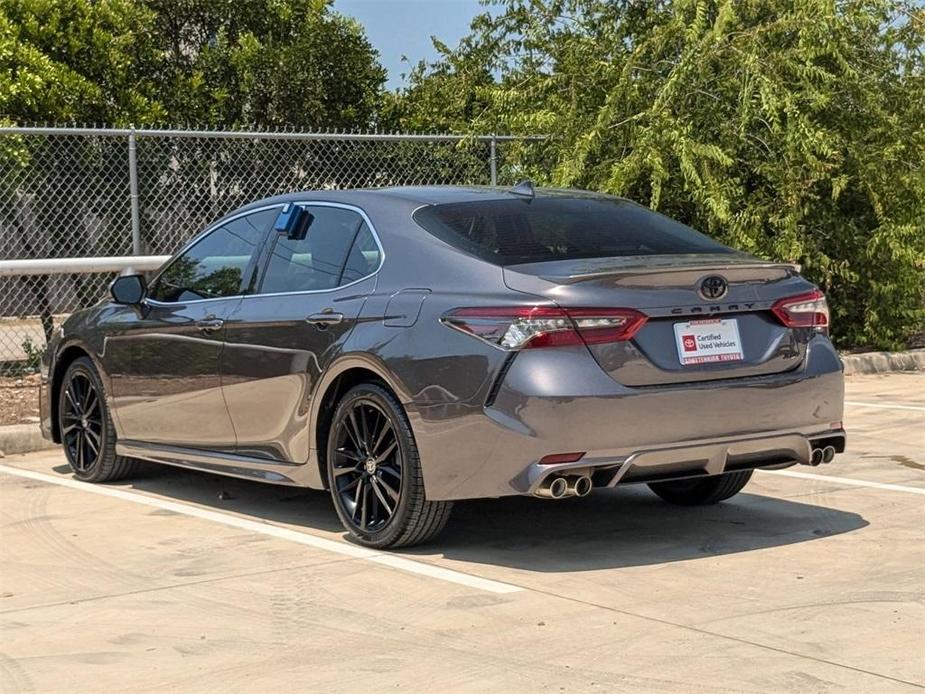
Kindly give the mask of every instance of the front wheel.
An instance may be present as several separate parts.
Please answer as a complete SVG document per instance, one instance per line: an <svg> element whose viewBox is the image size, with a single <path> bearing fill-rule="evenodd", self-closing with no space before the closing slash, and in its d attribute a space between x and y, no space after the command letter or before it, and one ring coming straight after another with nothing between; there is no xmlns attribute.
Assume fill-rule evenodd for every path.
<svg viewBox="0 0 925 694"><path fill-rule="evenodd" d="M732 472L704 478L686 479L652 483L648 485L652 491L665 501L680 505L707 505L714 504L732 497L744 488L752 476L752 470Z"/></svg>
<svg viewBox="0 0 925 694"><path fill-rule="evenodd" d="M452 502L430 501L426 499L419 455L407 418L401 405L391 393L377 384L361 384L349 390L336 407L328 439L327 454L327 471L331 494L340 520L355 540L363 545L376 548L398 547L424 543L439 534L447 522L452 506Z"/></svg>
<svg viewBox="0 0 925 694"><path fill-rule="evenodd" d="M75 476L81 480L91 482L106 482L118 480L130 474L134 469L135 461L115 454L116 435L107 405L101 380L90 358L83 357L75 360L67 367L58 396L58 418L61 440L67 460Z"/></svg>

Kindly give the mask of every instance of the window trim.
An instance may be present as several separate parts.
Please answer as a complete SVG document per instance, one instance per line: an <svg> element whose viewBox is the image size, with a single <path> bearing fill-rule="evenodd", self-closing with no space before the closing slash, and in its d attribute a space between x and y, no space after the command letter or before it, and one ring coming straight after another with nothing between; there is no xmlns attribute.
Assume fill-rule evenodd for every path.
<svg viewBox="0 0 925 694"><path fill-rule="evenodd" d="M345 209L355 212L362 218L368 227L379 251L379 263L375 270L367 275L349 283L326 289L302 290L286 292L252 293L243 295L243 299L279 296L288 296L318 294L330 293L352 286L376 276L382 269L385 259L385 252L377 231L369 217L363 209L352 204L337 202L300 200L292 203L300 207L329 207ZM265 257L261 259L255 286L261 286L270 261L271 253L267 252ZM267 244L272 237L275 232L271 227L270 233L267 238Z"/></svg>
<svg viewBox="0 0 925 694"><path fill-rule="evenodd" d="M153 287L175 261L195 245L209 235L225 225L242 217L272 209L285 207L285 203L277 203L239 212L216 221L191 239L160 268L150 282L149 286ZM185 301L167 302L154 299L150 297L145 297L145 303L160 307L167 307L233 299L238 299L248 294L240 292L233 295L200 299L193 299ZM264 232L264 236L256 245L255 257L248 263L248 267L251 271L251 279L261 260L262 251L269 234L273 232L272 223Z"/></svg>

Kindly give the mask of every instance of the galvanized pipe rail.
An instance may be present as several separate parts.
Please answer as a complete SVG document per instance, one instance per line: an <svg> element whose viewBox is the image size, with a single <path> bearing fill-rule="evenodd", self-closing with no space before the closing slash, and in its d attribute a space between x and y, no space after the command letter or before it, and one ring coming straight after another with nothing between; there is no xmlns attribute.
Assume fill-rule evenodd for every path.
<svg viewBox="0 0 925 694"><path fill-rule="evenodd" d="M144 271L155 270L165 263L171 256L161 255L159 256L122 256L34 259L0 260L0 276L21 276L55 274L82 274L116 272L122 272L128 270Z"/></svg>

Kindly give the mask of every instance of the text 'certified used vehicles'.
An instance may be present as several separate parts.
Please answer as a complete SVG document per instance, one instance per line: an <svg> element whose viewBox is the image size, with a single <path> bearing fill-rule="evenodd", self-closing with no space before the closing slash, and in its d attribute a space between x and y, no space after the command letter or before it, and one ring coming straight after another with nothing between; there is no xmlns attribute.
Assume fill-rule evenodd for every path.
<svg viewBox="0 0 925 694"><path fill-rule="evenodd" d="M355 540L372 547L404 546L429 540L444 528L454 500L519 495L558 499L631 483L646 483L661 498L677 504L711 504L731 497L744 487L755 469L827 462L844 449L842 365L827 336L829 315L823 294L788 264L766 262L730 249L673 220L623 199L578 191L537 190L525 183L515 188L423 187L295 193L250 204L217 221L162 267L148 283L139 275L121 276L111 287L112 298L69 317L49 347L44 365L43 430L62 446L77 478L99 483L126 476L136 458L277 484L329 489L338 515Z"/></svg>

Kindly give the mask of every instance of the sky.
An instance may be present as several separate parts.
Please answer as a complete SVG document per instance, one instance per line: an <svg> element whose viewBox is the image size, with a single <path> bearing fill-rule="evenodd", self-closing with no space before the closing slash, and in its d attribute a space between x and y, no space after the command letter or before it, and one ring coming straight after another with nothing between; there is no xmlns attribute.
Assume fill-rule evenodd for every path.
<svg viewBox="0 0 925 694"><path fill-rule="evenodd" d="M410 67L422 59L434 59L437 55L430 37L435 36L451 47L455 47L459 40L467 34L471 20L486 9L476 0L335 0L332 7L342 14L354 17L364 26L368 38L380 54L380 62L388 71L389 76L386 86L389 90L405 86L400 74L410 72ZM406 56L409 62L402 62L402 56Z"/></svg>

